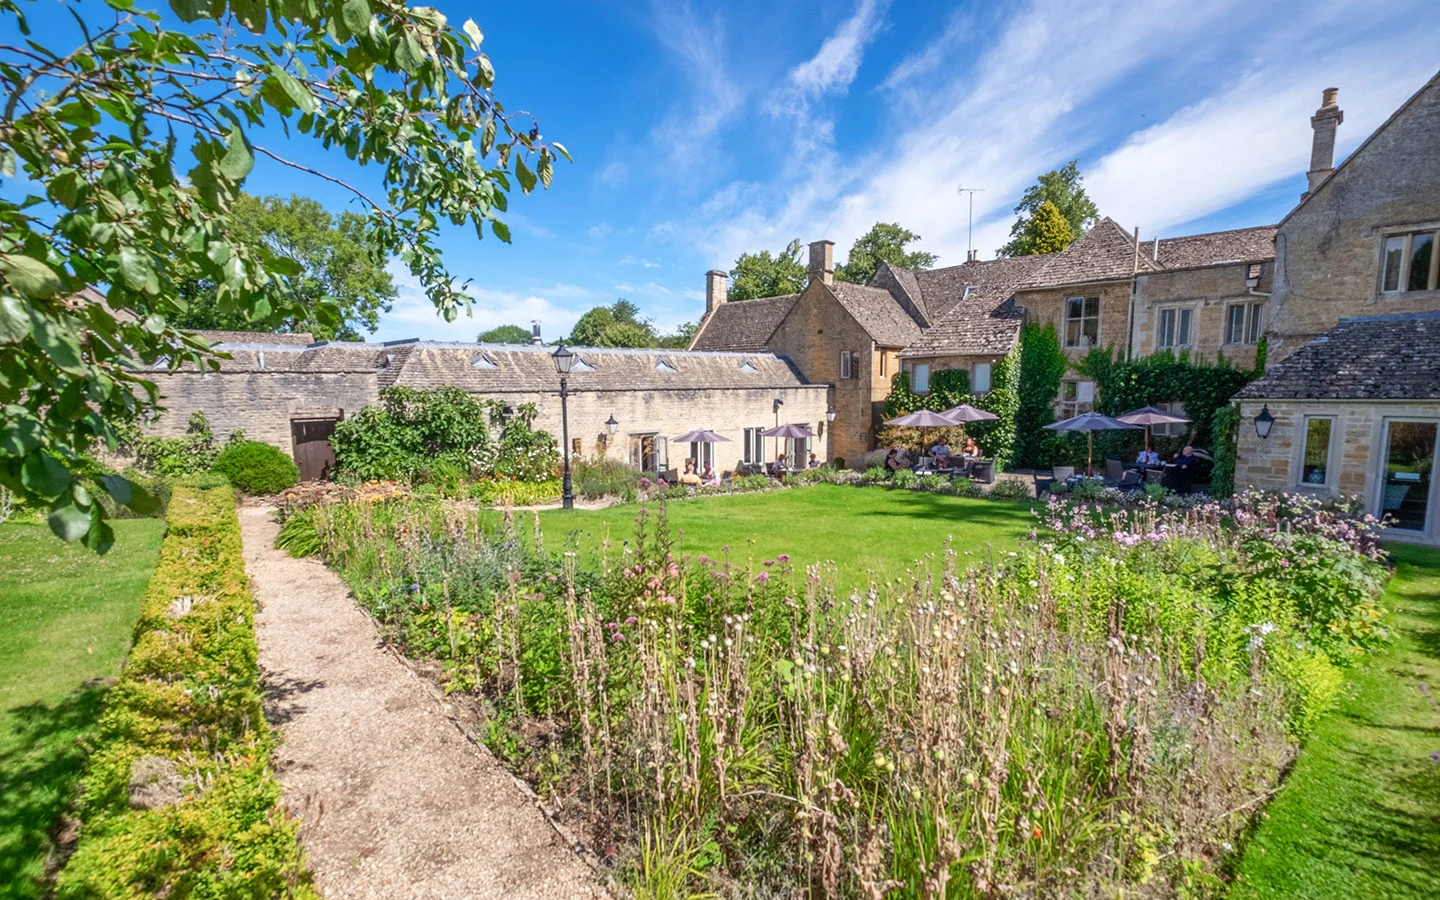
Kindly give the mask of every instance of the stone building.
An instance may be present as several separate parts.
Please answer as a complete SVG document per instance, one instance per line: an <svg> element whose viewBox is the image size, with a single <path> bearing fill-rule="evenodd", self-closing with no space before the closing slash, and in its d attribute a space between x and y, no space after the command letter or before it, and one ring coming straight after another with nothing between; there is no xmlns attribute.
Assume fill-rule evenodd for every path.
<svg viewBox="0 0 1440 900"><path fill-rule="evenodd" d="M450 386L515 407L533 403L538 411L534 426L561 437L559 381L547 346L406 341L385 343L309 342L309 336L201 332L228 356L215 373L188 369L152 372L165 410L147 431L163 435L183 434L192 411L204 410L216 434L225 438L236 429L294 454L298 462L316 467L304 475L318 478L329 455L328 438L337 422L380 399L380 391L393 385L423 389ZM680 468L688 457L729 472L742 462L765 462L784 449L799 463L812 448L823 458L828 429L829 388L805 382L790 361L768 352L711 353L678 351L575 348L578 358L569 378L568 413L572 455L625 460L650 472ZM816 445L762 439L758 432L783 423L806 424L818 437ZM710 429L729 439L728 444L671 446L670 438L698 428Z"/></svg>
<svg viewBox="0 0 1440 900"><path fill-rule="evenodd" d="M1435 449L1440 420L1440 294L1435 247L1440 241L1440 78L1437 74L1338 167L1331 169L1335 127L1342 121L1333 89L1327 91L1313 121L1316 134L1308 191L1277 228L1273 310L1269 331L1272 364L1266 375L1238 394L1242 422L1237 449L1236 486L1299 491L1323 496L1358 495L1370 513L1394 518L1393 537L1440 544L1440 522L1436 518Z"/></svg>

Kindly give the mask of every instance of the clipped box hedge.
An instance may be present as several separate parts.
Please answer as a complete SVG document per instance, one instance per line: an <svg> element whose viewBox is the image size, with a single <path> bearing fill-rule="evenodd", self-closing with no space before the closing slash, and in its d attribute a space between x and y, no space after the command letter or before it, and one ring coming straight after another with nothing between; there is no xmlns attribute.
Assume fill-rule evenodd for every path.
<svg viewBox="0 0 1440 900"><path fill-rule="evenodd" d="M254 626L255 603L244 572L239 524L230 487L176 486L167 511L167 533L145 599L132 650L103 712L83 781L78 846L55 882L57 898L227 898L316 897L297 842L298 825L279 806L280 789L268 767L274 740L263 715ZM136 772L165 770L175 801L134 808L130 783Z"/></svg>

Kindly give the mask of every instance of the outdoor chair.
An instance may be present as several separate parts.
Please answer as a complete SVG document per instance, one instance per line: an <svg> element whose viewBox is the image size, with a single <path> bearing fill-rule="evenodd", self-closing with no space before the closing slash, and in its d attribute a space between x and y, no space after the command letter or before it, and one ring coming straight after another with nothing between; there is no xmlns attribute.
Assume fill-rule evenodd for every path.
<svg viewBox="0 0 1440 900"><path fill-rule="evenodd" d="M1052 469L1053 480L1059 482L1064 482L1071 478L1076 474L1076 470L1074 466L1054 466Z"/></svg>
<svg viewBox="0 0 1440 900"><path fill-rule="evenodd" d="M1107 457L1105 460L1105 480L1113 486L1118 485L1123 480L1125 473L1125 467L1121 460Z"/></svg>
<svg viewBox="0 0 1440 900"><path fill-rule="evenodd" d="M972 480L986 484L993 484L995 479L995 459L977 459L972 464L969 476Z"/></svg>

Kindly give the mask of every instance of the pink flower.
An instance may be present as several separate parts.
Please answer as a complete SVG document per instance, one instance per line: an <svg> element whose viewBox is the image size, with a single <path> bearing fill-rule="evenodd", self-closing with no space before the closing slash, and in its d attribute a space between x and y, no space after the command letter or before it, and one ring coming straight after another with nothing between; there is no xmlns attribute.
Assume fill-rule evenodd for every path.
<svg viewBox="0 0 1440 900"><path fill-rule="evenodd" d="M781 564L788 562L790 558L788 554L783 553L778 555L777 559Z"/></svg>
<svg viewBox="0 0 1440 900"><path fill-rule="evenodd" d="M768 583L770 577L767 572L760 572L755 578L756 582L763 585Z"/></svg>

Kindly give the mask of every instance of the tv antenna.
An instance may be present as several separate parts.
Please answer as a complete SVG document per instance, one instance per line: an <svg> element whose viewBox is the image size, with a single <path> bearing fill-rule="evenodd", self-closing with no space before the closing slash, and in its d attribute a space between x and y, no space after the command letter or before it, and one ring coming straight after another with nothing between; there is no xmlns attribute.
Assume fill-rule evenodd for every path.
<svg viewBox="0 0 1440 900"><path fill-rule="evenodd" d="M967 187L961 185L957 187L957 193L965 194L969 193L969 212L967 242L967 262L972 261L973 253L973 205L974 193L984 191L984 189Z"/></svg>

